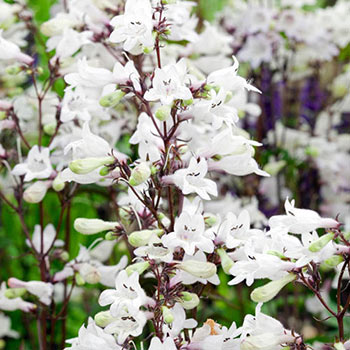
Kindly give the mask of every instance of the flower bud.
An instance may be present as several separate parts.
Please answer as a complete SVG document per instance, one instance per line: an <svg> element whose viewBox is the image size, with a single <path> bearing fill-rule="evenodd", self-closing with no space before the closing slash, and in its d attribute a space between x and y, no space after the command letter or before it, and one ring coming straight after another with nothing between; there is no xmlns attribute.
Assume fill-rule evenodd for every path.
<svg viewBox="0 0 350 350"><path fill-rule="evenodd" d="M22 297L26 292L26 289L24 288L8 288L10 289L6 289L4 294L6 298L10 299L14 299L18 297Z"/></svg>
<svg viewBox="0 0 350 350"><path fill-rule="evenodd" d="M115 91L102 97L99 102L102 107L114 107L118 105L121 100L125 95L125 91L124 93L123 91L119 89Z"/></svg>
<svg viewBox="0 0 350 350"><path fill-rule="evenodd" d="M6 71L7 74L12 75L16 75L22 71L20 70L22 70L20 66L16 65L12 65L8 67L7 67L5 71Z"/></svg>
<svg viewBox="0 0 350 350"><path fill-rule="evenodd" d="M229 272L232 267L233 267L234 263L230 257L228 255L225 250L221 248L222 249L218 249L217 252L219 255L221 259L221 265L223 269L226 274L230 274Z"/></svg>
<svg viewBox="0 0 350 350"><path fill-rule="evenodd" d="M128 276L131 276L135 271L140 275L148 269L150 265L149 262L139 262L128 266L125 270L127 272Z"/></svg>
<svg viewBox="0 0 350 350"><path fill-rule="evenodd" d="M189 310L197 307L198 306L200 301L198 295L194 293L186 292L182 292L182 296L180 300L179 301L181 305L182 305L184 309Z"/></svg>
<svg viewBox="0 0 350 350"><path fill-rule="evenodd" d="M143 162L139 164L132 170L131 175L129 179L129 184L132 186L137 186L141 184L147 180L149 178L151 174L151 170L149 166L146 162Z"/></svg>
<svg viewBox="0 0 350 350"><path fill-rule="evenodd" d="M110 241L114 241L116 238L115 233L111 231L109 231L105 236L105 240Z"/></svg>
<svg viewBox="0 0 350 350"><path fill-rule="evenodd" d="M192 105L194 101L193 101L192 97L191 99L185 100L182 101L182 105L187 106L188 106Z"/></svg>
<svg viewBox="0 0 350 350"><path fill-rule="evenodd" d="M102 176L107 176L110 171L110 168L105 166L104 166L100 169L99 174Z"/></svg>
<svg viewBox="0 0 350 350"><path fill-rule="evenodd" d="M195 260L187 260L177 265L178 268L190 274L199 278L203 278L206 279L211 277L215 275L217 270L216 265L212 263L208 262L204 262Z"/></svg>
<svg viewBox="0 0 350 350"><path fill-rule="evenodd" d="M63 190L65 186L65 182L62 180L60 174L62 173L58 173L58 174L54 180L53 179L52 188L57 192L59 192Z"/></svg>
<svg viewBox="0 0 350 350"><path fill-rule="evenodd" d="M174 321L174 317L171 311L168 307L164 306L162 306L162 312L164 320L165 323L170 324Z"/></svg>
<svg viewBox="0 0 350 350"><path fill-rule="evenodd" d="M101 279L101 275L99 271L93 266L87 263L86 263L82 265L82 266L79 270L79 272L82 277L86 282L90 284L94 284L98 283Z"/></svg>
<svg viewBox="0 0 350 350"><path fill-rule="evenodd" d="M5 349L6 343L3 339L0 339L0 349L2 349L0 350Z"/></svg>
<svg viewBox="0 0 350 350"><path fill-rule="evenodd" d="M287 164L285 160L281 160L279 161L271 162L265 165L263 170L273 176L277 175L286 165Z"/></svg>
<svg viewBox="0 0 350 350"><path fill-rule="evenodd" d="M298 277L294 274L290 272L289 274L278 280L269 282L265 285L261 287L254 289L250 296L253 301L256 302L266 302L274 298L284 286L293 281Z"/></svg>
<svg viewBox="0 0 350 350"><path fill-rule="evenodd" d="M325 260L324 262L327 266L331 267L335 267L340 264L340 263L344 261L344 258L340 255L334 255Z"/></svg>
<svg viewBox="0 0 350 350"><path fill-rule="evenodd" d="M153 47L144 47L143 49L143 53L146 54L148 54L152 52L153 51Z"/></svg>
<svg viewBox="0 0 350 350"><path fill-rule="evenodd" d="M206 225L210 227L214 226L215 225L217 221L217 217L213 215L209 215L211 216L208 216L204 218L205 222Z"/></svg>
<svg viewBox="0 0 350 350"><path fill-rule="evenodd" d="M77 285L80 286L84 285L85 284L85 280L83 278L78 272L75 276L75 280Z"/></svg>
<svg viewBox="0 0 350 350"><path fill-rule="evenodd" d="M43 23L40 28L41 31L44 35L49 37L59 35L63 33L64 29L68 28L73 27L75 23L71 20L67 18L59 17L61 18L56 17L58 18L53 18Z"/></svg>
<svg viewBox="0 0 350 350"><path fill-rule="evenodd" d="M43 129L46 134L51 136L54 135L55 131L56 131L57 123L55 122L51 123L49 123L44 125Z"/></svg>
<svg viewBox="0 0 350 350"><path fill-rule="evenodd" d="M115 318L111 315L110 311L101 311L94 316L94 320L97 326L104 328L105 327L114 321L115 321Z"/></svg>
<svg viewBox="0 0 350 350"><path fill-rule="evenodd" d="M110 230L115 229L116 226L120 226L118 222L109 222L98 219L77 218L74 223L74 227L77 232L84 234L89 235L98 233L102 231Z"/></svg>
<svg viewBox="0 0 350 350"><path fill-rule="evenodd" d="M47 182L43 181L37 181L31 185L25 190L23 194L23 198L26 202L31 203L38 203L42 201L46 194L48 189Z"/></svg>
<svg viewBox="0 0 350 350"><path fill-rule="evenodd" d="M163 105L156 110L155 115L158 120L163 121L167 120L170 117L171 113L171 106L167 105Z"/></svg>
<svg viewBox="0 0 350 350"><path fill-rule="evenodd" d="M312 243L310 245L308 249L310 251L315 253L320 251L321 250L333 239L335 234L333 233L327 233Z"/></svg>
<svg viewBox="0 0 350 350"><path fill-rule="evenodd" d="M165 230L161 229L155 229L153 230L146 230L136 231L132 233L128 236L128 240L130 244L134 247L139 247L144 246L148 244L152 236L155 235L159 236L163 234Z"/></svg>
<svg viewBox="0 0 350 350"><path fill-rule="evenodd" d="M78 159L71 162L70 161L69 167L71 171L77 174L87 174L96 169L102 166L107 164L111 164L115 161L114 157L110 156L106 156L108 157L93 157L82 159Z"/></svg>

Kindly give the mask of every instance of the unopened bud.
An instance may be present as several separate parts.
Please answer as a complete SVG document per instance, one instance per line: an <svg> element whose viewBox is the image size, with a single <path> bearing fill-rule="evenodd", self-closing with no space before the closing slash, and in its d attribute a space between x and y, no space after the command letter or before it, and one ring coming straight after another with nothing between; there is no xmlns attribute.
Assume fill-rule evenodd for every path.
<svg viewBox="0 0 350 350"><path fill-rule="evenodd" d="M54 180L53 179L52 188L57 192L59 192L63 190L65 186L65 182L62 180L60 174L62 173L58 173L58 174Z"/></svg>
<svg viewBox="0 0 350 350"><path fill-rule="evenodd" d="M148 54L152 52L153 51L153 47L144 47L143 49L143 53L146 54Z"/></svg>
<svg viewBox="0 0 350 350"><path fill-rule="evenodd" d="M71 162L70 161L69 167L71 171L77 174L87 174L100 167L104 165L106 165L114 163L115 159L111 156L106 156L108 157L93 157L82 159L78 159Z"/></svg>
<svg viewBox="0 0 350 350"><path fill-rule="evenodd" d="M85 284L85 280L83 278L78 272L75 276L75 280L77 285L80 286L84 285Z"/></svg>
<svg viewBox="0 0 350 350"><path fill-rule="evenodd" d="M4 294L6 298L10 299L14 299L18 297L22 297L26 292L26 289L24 288L8 288L10 289L6 289Z"/></svg>
<svg viewBox="0 0 350 350"><path fill-rule="evenodd" d="M146 230L136 231L132 233L128 236L128 240L130 244L134 247L139 247L144 246L148 244L152 236L155 235L159 236L163 234L165 230L161 229L155 229L153 230Z"/></svg>
<svg viewBox="0 0 350 350"><path fill-rule="evenodd" d="M199 278L203 278L206 279L211 277L215 275L217 271L216 265L212 263L208 262L204 262L195 260L187 260L177 265L178 268L190 274Z"/></svg>
<svg viewBox="0 0 350 350"><path fill-rule="evenodd" d="M340 264L340 263L344 261L344 258L340 255L334 255L325 260L324 262L327 266L331 267L335 267Z"/></svg>
<svg viewBox="0 0 350 350"><path fill-rule="evenodd" d="M74 223L74 227L77 232L84 234L89 235L98 233L102 231L105 231L115 229L116 226L120 226L118 222L109 222L98 219L77 218Z"/></svg>
<svg viewBox="0 0 350 350"><path fill-rule="evenodd" d="M181 305L182 305L184 309L189 310L196 308L199 304L200 301L198 295L194 293L186 292L182 292L182 296L180 300L179 301Z"/></svg>
<svg viewBox="0 0 350 350"><path fill-rule="evenodd" d="M125 95L125 91L124 93L123 91L118 89L118 90L115 91L102 97L99 102L102 107L112 107L112 108L118 105L121 100Z"/></svg>
<svg viewBox="0 0 350 350"><path fill-rule="evenodd" d="M284 286L291 282L295 280L297 276L293 273L289 273L289 274L282 278L278 280L274 281L272 281L261 287L254 289L250 296L251 296L251 299L255 302L266 302L274 298Z"/></svg>
<svg viewBox="0 0 350 350"><path fill-rule="evenodd" d="M206 225L210 227L214 226L215 225L217 221L217 217L212 215L205 217L204 220Z"/></svg>
<svg viewBox="0 0 350 350"><path fill-rule="evenodd" d="M110 168L105 166L103 166L99 172L100 175L103 176L107 176L110 171Z"/></svg>
<svg viewBox="0 0 350 350"><path fill-rule="evenodd" d="M111 315L110 311L102 311L98 313L93 317L97 326L104 328L105 327L114 321L115 321L115 318Z"/></svg>
<svg viewBox="0 0 350 350"><path fill-rule="evenodd" d="M163 105L156 110L155 115L158 120L163 121L167 120L170 117L171 113L171 106L167 105Z"/></svg>
<svg viewBox="0 0 350 350"><path fill-rule="evenodd" d="M278 174L286 165L287 164L286 161L282 160L279 161L271 162L265 165L263 170L270 174L270 175L274 176Z"/></svg>
<svg viewBox="0 0 350 350"><path fill-rule="evenodd" d="M57 124L56 122L52 122L54 123L45 124L43 129L46 134L51 136L54 135L54 134L56 130Z"/></svg>
<svg viewBox="0 0 350 350"><path fill-rule="evenodd" d="M185 106L189 106L193 104L193 102L194 102L192 98L191 99L185 100L183 100L182 104Z"/></svg>
<svg viewBox="0 0 350 350"><path fill-rule="evenodd" d="M151 170L149 166L146 162L143 162L139 164L131 171L131 175L129 179L129 184L132 186L137 186L141 184L147 180L150 176L151 174Z"/></svg>
<svg viewBox="0 0 350 350"><path fill-rule="evenodd" d="M116 236L114 232L110 231L105 235L105 240L110 241L114 241L116 238Z"/></svg>
<svg viewBox="0 0 350 350"><path fill-rule="evenodd" d="M311 243L309 247L309 251L314 252L318 252L326 246L329 242L333 240L335 234L333 233L327 233L312 243Z"/></svg>
<svg viewBox="0 0 350 350"><path fill-rule="evenodd" d="M163 318L165 322L165 323L170 324L174 321L174 316L169 308L165 306L163 306L162 309Z"/></svg>
<svg viewBox="0 0 350 350"><path fill-rule="evenodd" d="M233 267L234 263L230 257L228 255L225 250L221 248L222 249L218 249L217 252L219 254L221 261L221 265L223 269L226 274L230 274L229 272L232 267Z"/></svg>
<svg viewBox="0 0 350 350"><path fill-rule="evenodd" d="M42 201L45 196L47 192L48 187L46 182L44 181L37 181L31 185L25 190L23 194L23 198L26 202L31 203L38 203Z"/></svg>
<svg viewBox="0 0 350 350"><path fill-rule="evenodd" d="M16 65L12 65L8 67L7 67L5 71L6 71L7 74L12 75L16 75L22 71L20 70L22 70L20 66Z"/></svg>
<svg viewBox="0 0 350 350"><path fill-rule="evenodd" d="M135 271L140 275L144 273L149 267L150 266L149 262L139 262L128 266L125 270L127 272L128 276L131 276Z"/></svg>

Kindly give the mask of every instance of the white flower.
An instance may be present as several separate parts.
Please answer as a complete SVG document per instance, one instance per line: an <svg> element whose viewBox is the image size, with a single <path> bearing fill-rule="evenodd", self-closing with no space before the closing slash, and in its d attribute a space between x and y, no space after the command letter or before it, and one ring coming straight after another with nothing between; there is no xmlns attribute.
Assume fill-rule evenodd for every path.
<svg viewBox="0 0 350 350"><path fill-rule="evenodd" d="M8 280L8 285L12 288L24 288L30 293L38 297L40 302L41 302L46 305L50 305L52 300L53 289L53 285L51 283L47 283L40 281L27 281L29 282L18 280L20 279L14 278L13 277Z"/></svg>
<svg viewBox="0 0 350 350"><path fill-rule="evenodd" d="M271 229L279 228L284 232L288 232L298 234L310 232L318 228L338 228L340 224L336 220L329 218L323 218L316 212L311 210L305 209L299 209L294 207L295 201L293 200L289 203L288 197L285 202L285 207L286 215L279 215L271 217L269 221L269 225Z"/></svg>
<svg viewBox="0 0 350 350"><path fill-rule="evenodd" d="M26 64L30 65L34 62L33 58L21 52L18 46L15 44L3 38L2 34L3 30L1 28L0 33L0 61L1 59L8 60L13 59Z"/></svg>
<svg viewBox="0 0 350 350"><path fill-rule="evenodd" d="M26 161L23 163L17 164L12 171L12 174L18 176L25 175L24 181L28 182L34 179L43 179L48 178L51 174L53 170L50 160L50 152L48 148L44 147L40 148L36 145L31 148L28 154Z"/></svg>
<svg viewBox="0 0 350 350"><path fill-rule="evenodd" d="M6 288L6 284L7 283L3 282L0 287L0 310L9 311L21 310L24 312L29 312L35 310L36 306L35 304L28 302L25 301L19 297L11 298L6 297L6 292L8 289Z"/></svg>
<svg viewBox="0 0 350 350"><path fill-rule="evenodd" d="M173 101L177 99L184 100L188 100L192 98L191 90L185 86L183 81L184 79L183 72L186 68L184 60L180 60L176 65L172 64L165 67L161 69L160 68L156 68L154 77L152 81L152 88L145 93L144 98L149 101L156 101L160 100L163 105L170 105Z"/></svg>
<svg viewBox="0 0 350 350"><path fill-rule="evenodd" d="M208 193L212 195L217 196L217 187L215 182L211 180L205 178L208 170L208 166L206 161L204 158L200 158L199 162L193 157L190 161L188 168L182 169L177 170L173 175L170 175L165 178L163 178L166 182L171 181L178 187L182 190L182 193L186 195L192 193L196 193L202 198L208 200L210 199Z"/></svg>
<svg viewBox="0 0 350 350"><path fill-rule="evenodd" d="M147 246L143 246L138 248L133 251L136 256L145 257L147 256L150 259L158 260L169 263L173 260L173 255L172 250L171 250L163 245L161 239L155 235L153 235L150 240Z"/></svg>
<svg viewBox="0 0 350 350"><path fill-rule="evenodd" d="M0 339L1 339L5 337L18 338L19 336L19 334L15 331L11 330L11 319L2 313L0 313Z"/></svg>
<svg viewBox="0 0 350 350"><path fill-rule="evenodd" d="M152 32L153 28L152 15L152 8L149 0L127 0L125 6L125 11L123 15L116 16L111 20L110 24L114 27L114 31L110 34L110 41L114 43L123 43L123 49L135 55L141 54L144 48L148 48L153 46L153 41Z"/></svg>
<svg viewBox="0 0 350 350"><path fill-rule="evenodd" d="M55 227L51 224L49 224L44 228L43 235L43 242L42 253L45 255L52 246L57 247L62 247L65 243L61 240L55 240L56 236L56 231ZM35 225L32 240L33 245L37 252L41 252L41 226L39 225ZM26 244L31 247L29 240L26 240Z"/></svg>
<svg viewBox="0 0 350 350"><path fill-rule="evenodd" d="M214 249L214 245L212 241L205 233L205 225L203 216L201 214L197 214L191 215L186 212L182 212L180 216L176 219L174 227L174 231L162 237L162 243L167 247L173 248L180 247L184 249L186 254L190 255L194 255L196 248L208 253L212 253Z"/></svg>
<svg viewBox="0 0 350 350"><path fill-rule="evenodd" d="M173 338L169 337L164 340L163 342L157 337L153 337L150 345L149 350L165 350L163 349L170 350L177 350L177 348L174 342Z"/></svg>
<svg viewBox="0 0 350 350"><path fill-rule="evenodd" d="M114 337L110 334L105 333L102 328L98 327L95 323L92 318L89 318L87 327L82 326L79 331L78 337L73 339L67 340L66 342L72 345L70 348L66 348L66 350L94 350L98 349L109 350L121 350L121 346L117 345Z"/></svg>
<svg viewBox="0 0 350 350"><path fill-rule="evenodd" d="M139 275L136 271L129 277L126 271L124 270L117 275L115 282L115 289L106 290L102 292L99 298L99 304L102 306L111 305L110 309L112 316L117 317L120 311L124 306L126 304L132 304L134 308L138 308L146 302L146 295L144 291L141 287L139 281Z"/></svg>
<svg viewBox="0 0 350 350"><path fill-rule="evenodd" d="M105 332L111 334L116 334L119 345L123 343L129 335L136 337L141 334L147 320L145 314L132 304L124 304L115 316L115 320L108 325L105 329Z"/></svg>

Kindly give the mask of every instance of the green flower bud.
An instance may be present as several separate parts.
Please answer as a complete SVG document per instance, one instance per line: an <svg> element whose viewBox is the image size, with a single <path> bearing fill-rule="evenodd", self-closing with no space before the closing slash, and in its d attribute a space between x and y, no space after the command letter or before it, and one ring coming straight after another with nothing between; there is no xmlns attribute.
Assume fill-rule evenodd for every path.
<svg viewBox="0 0 350 350"><path fill-rule="evenodd" d="M164 320L167 324L171 324L174 320L174 317L171 311L168 307L164 306L162 306L162 312Z"/></svg>
<svg viewBox="0 0 350 350"><path fill-rule="evenodd" d="M150 266L149 262L139 262L128 266L125 270L127 272L128 276L131 276L135 271L140 275L144 273L149 267Z"/></svg>
<svg viewBox="0 0 350 350"><path fill-rule="evenodd" d="M118 89L118 90L115 91L102 97L99 102L102 107L114 107L118 105L121 100L125 95L125 91L124 93L123 91Z"/></svg>
<svg viewBox="0 0 350 350"><path fill-rule="evenodd" d="M217 271L216 265L212 263L208 262L193 260L188 260L178 264L177 266L179 269L189 273L190 274L199 278L203 278L206 279L211 277L215 275Z"/></svg>
<svg viewBox="0 0 350 350"><path fill-rule="evenodd" d="M59 192L63 190L65 186L65 182L63 181L62 180L60 176L60 173L59 173L54 180L52 184L52 188L57 192Z"/></svg>
<svg viewBox="0 0 350 350"><path fill-rule="evenodd" d="M324 261L325 264L330 267L335 267L340 264L340 263L344 261L344 258L340 255L334 255Z"/></svg>
<svg viewBox="0 0 350 350"><path fill-rule="evenodd" d="M114 163L115 159L111 156L106 156L108 157L93 157L82 159L78 159L71 162L70 161L69 167L71 171L77 174L87 174L96 169L104 165L106 165Z"/></svg>
<svg viewBox="0 0 350 350"><path fill-rule="evenodd" d="M59 256L61 260L61 261L66 262L69 260L69 253L66 251L62 251Z"/></svg>
<svg viewBox="0 0 350 350"><path fill-rule="evenodd" d="M190 310L197 307L199 304L200 300L197 294L188 292L184 292L183 291L182 296L179 301L183 308L187 310Z"/></svg>
<svg viewBox="0 0 350 350"><path fill-rule="evenodd" d="M217 250L217 252L219 255L221 259L221 265L223 269L226 274L230 274L229 272L232 267L233 267L234 263L230 257L228 255L224 249L221 248Z"/></svg>
<svg viewBox="0 0 350 350"><path fill-rule="evenodd" d="M314 252L318 252L324 248L329 242L333 240L335 234L333 233L327 233L312 243L311 243L309 247L309 251Z"/></svg>
<svg viewBox="0 0 350 350"><path fill-rule="evenodd" d="M105 240L110 241L114 241L116 238L115 233L111 231L109 231L105 236Z"/></svg>
<svg viewBox="0 0 350 350"><path fill-rule="evenodd" d="M45 124L43 129L46 134L51 136L54 135L56 128L57 124L56 122L52 122L54 123Z"/></svg>
<svg viewBox="0 0 350 350"><path fill-rule="evenodd" d="M144 47L143 50L144 55L145 54L149 54L153 51L153 47Z"/></svg>
<svg viewBox="0 0 350 350"><path fill-rule="evenodd" d="M7 74L12 75L16 75L22 71L20 70L22 70L20 66L16 65L12 65L8 67L7 67L5 71L6 71Z"/></svg>
<svg viewBox="0 0 350 350"><path fill-rule="evenodd" d="M282 278L278 280L269 282L265 285L261 287L254 289L250 296L253 301L258 303L259 302L266 302L274 298L284 286L293 281L298 277L294 274L290 272L289 274Z"/></svg>
<svg viewBox="0 0 350 350"><path fill-rule="evenodd" d="M273 176L277 175L286 165L287 164L286 161L282 160L279 161L271 162L265 165L263 169L265 171L268 173Z"/></svg>
<svg viewBox="0 0 350 350"><path fill-rule="evenodd" d="M98 219L77 218L74 222L74 226L75 230L82 234L84 234L89 235L98 233L102 231L110 230L114 229L119 226L119 222L109 222Z"/></svg>
<svg viewBox="0 0 350 350"><path fill-rule="evenodd" d="M10 289L6 289L4 294L6 298L10 299L14 299L18 297L22 297L26 292L26 289L24 288L8 288Z"/></svg>
<svg viewBox="0 0 350 350"><path fill-rule="evenodd" d="M319 152L317 148L309 146L305 150L305 154L314 158L318 157L319 156Z"/></svg>
<svg viewBox="0 0 350 350"><path fill-rule="evenodd" d="M146 230L136 231L132 233L128 236L128 240L130 244L134 247L139 247L144 246L148 244L152 236L155 235L159 236L163 234L165 230L161 229L155 229L153 230Z"/></svg>
<svg viewBox="0 0 350 350"><path fill-rule="evenodd" d="M104 328L105 327L114 321L115 321L115 318L111 315L110 311L101 311L94 316L94 320L97 326Z"/></svg>
<svg viewBox="0 0 350 350"><path fill-rule="evenodd" d="M163 105L156 110L155 115L158 120L163 121L167 120L170 117L171 113L171 106L167 105Z"/></svg>
<svg viewBox="0 0 350 350"><path fill-rule="evenodd" d="M80 286L84 285L85 284L85 280L83 278L78 272L75 276L75 280L77 285Z"/></svg>
<svg viewBox="0 0 350 350"><path fill-rule="evenodd" d="M147 180L150 176L151 174L151 170L149 166L146 162L142 162L132 169L131 175L129 179L129 184L132 186L137 186L141 184Z"/></svg>
<svg viewBox="0 0 350 350"><path fill-rule="evenodd" d="M110 168L109 168L105 166L103 167L102 167L99 173L101 176L105 176L108 175L109 171L110 173Z"/></svg>
<svg viewBox="0 0 350 350"><path fill-rule="evenodd" d="M212 215L210 216L208 216L204 218L205 222L206 225L210 227L214 226L217 222L217 217Z"/></svg>
<svg viewBox="0 0 350 350"><path fill-rule="evenodd" d="M194 100L193 99L189 99L187 100L183 100L182 104L185 106L189 106L193 104Z"/></svg>
<svg viewBox="0 0 350 350"><path fill-rule="evenodd" d="M3 339L0 339L0 349L5 349L6 343Z"/></svg>

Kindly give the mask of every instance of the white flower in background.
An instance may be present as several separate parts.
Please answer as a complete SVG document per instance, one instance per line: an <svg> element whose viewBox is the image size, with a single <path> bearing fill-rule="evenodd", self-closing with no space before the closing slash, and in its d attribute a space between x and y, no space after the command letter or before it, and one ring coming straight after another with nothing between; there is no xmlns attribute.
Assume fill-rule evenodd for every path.
<svg viewBox="0 0 350 350"><path fill-rule="evenodd" d="M149 48L152 47L154 42L152 34L153 27L152 14L152 8L149 0L127 0L125 6L124 14L114 17L110 23L114 28L114 29L109 38L112 43L123 43L123 49L128 52L135 55L141 54L145 48Z"/></svg>
<svg viewBox="0 0 350 350"><path fill-rule="evenodd" d="M11 330L11 319L2 313L0 311L0 339L4 338L5 337L18 338L19 336L18 332Z"/></svg>
<svg viewBox="0 0 350 350"><path fill-rule="evenodd" d="M3 31L4 30L0 29L0 60L15 60L21 62L25 64L30 65L34 62L33 58L21 52L19 47L15 44L3 38Z"/></svg>
<svg viewBox="0 0 350 350"><path fill-rule="evenodd" d="M12 174L18 176L25 175L24 181L28 182L34 179L43 179L48 178L51 174L53 170L50 160L50 153L49 148L43 147L40 148L36 145L31 148L28 154L26 161L23 163L17 164L12 171Z"/></svg>
<svg viewBox="0 0 350 350"><path fill-rule="evenodd" d="M51 247L61 247L65 244L62 240L56 239L56 231L55 227L51 224L49 224L44 228L43 235L43 242L42 253L45 254L48 252ZM35 225L33 234L31 239L34 246L37 252L41 252L41 226L39 225ZM26 244L30 247L31 247L29 240L26 240Z"/></svg>
<svg viewBox="0 0 350 350"><path fill-rule="evenodd" d="M184 83L184 79L186 71L186 64L184 59L179 61L176 65L172 64L161 68L156 68L154 77L152 81L152 88L145 93L144 98L149 101L156 101L160 100L163 105L171 105L175 99L186 100L190 100L192 96L190 89L186 87Z"/></svg>
<svg viewBox="0 0 350 350"><path fill-rule="evenodd" d="M173 249L177 247L183 248L186 254L190 255L194 255L196 247L197 248L207 253L212 253L214 249L214 245L212 241L205 233L205 225L203 216L200 214L191 215L186 212L182 212L180 216L175 220L174 232L167 234L162 237L162 242L165 246Z"/></svg>
<svg viewBox="0 0 350 350"><path fill-rule="evenodd" d="M186 195L192 193L196 193L203 199L210 200L209 194L217 196L217 187L215 182L209 179L205 178L208 170L208 166L206 161L203 157L197 162L196 158L192 157L188 167L184 169L179 169L172 175L167 176L162 179L168 183L173 183L182 190L182 193Z"/></svg>
<svg viewBox="0 0 350 350"><path fill-rule="evenodd" d="M89 318L87 328L83 324L79 331L78 337L73 339L65 341L73 346L65 349L78 350L96 350L97 348L107 350L120 350L123 348L117 344L114 337L110 334L105 333L102 328L98 327L95 323L92 318Z"/></svg>
<svg viewBox="0 0 350 350"><path fill-rule="evenodd" d="M150 345L149 350L162 350L166 349L167 350L177 350L177 348L172 337L167 337L163 342L157 337L153 337Z"/></svg>
<svg viewBox="0 0 350 350"><path fill-rule="evenodd" d="M142 332L147 320L145 314L132 304L124 304L119 310L117 315L112 315L116 319L112 322L104 329L106 333L112 334L116 334L118 343L122 344L126 339L130 335L135 337L139 336Z"/></svg>
<svg viewBox="0 0 350 350"><path fill-rule="evenodd" d="M136 271L129 277L126 271L124 270L117 275L115 282L115 289L106 290L102 292L99 298L99 304L102 306L111 305L110 309L112 316L116 317L125 304L132 304L134 308L138 308L146 303L146 295L144 291L141 287L139 281L139 275Z"/></svg>
<svg viewBox="0 0 350 350"><path fill-rule="evenodd" d="M333 228L337 229L340 224L336 220L329 218L323 218L316 212L311 210L305 209L301 209L295 208L295 201L293 200L290 202L287 197L285 203L285 207L286 215L279 215L271 217L269 221L269 225L271 229L278 229L282 230L287 233L288 232L298 234L310 232L318 228Z"/></svg>
<svg viewBox="0 0 350 350"><path fill-rule="evenodd" d="M8 280L8 283L9 287L14 288L25 288L29 293L34 295L38 297L40 302L41 302L46 305L50 305L52 300L53 289L53 285L51 283L47 283L40 281L27 281L29 282L18 280L20 279L14 278L13 277Z"/></svg>

